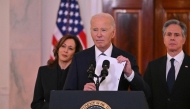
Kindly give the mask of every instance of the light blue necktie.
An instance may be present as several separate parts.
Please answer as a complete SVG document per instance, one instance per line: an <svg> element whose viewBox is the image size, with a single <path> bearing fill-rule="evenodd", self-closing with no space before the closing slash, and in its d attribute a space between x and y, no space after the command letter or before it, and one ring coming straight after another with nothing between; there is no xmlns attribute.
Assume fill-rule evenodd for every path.
<svg viewBox="0 0 190 109"><path fill-rule="evenodd" d="M106 56L107 55L102 52L100 55Z"/></svg>

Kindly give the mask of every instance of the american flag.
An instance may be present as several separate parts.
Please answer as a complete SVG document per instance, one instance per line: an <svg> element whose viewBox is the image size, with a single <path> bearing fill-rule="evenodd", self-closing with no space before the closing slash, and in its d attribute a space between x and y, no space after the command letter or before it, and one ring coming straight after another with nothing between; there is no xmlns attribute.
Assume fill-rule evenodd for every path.
<svg viewBox="0 0 190 109"><path fill-rule="evenodd" d="M53 59L54 59L53 50L54 47L61 37L62 37L67 34L69 34L74 35L78 37L83 47L83 49L85 49L87 48L86 35L84 31L83 23L80 16L80 12L78 2L75 0L61 0L58 12L57 14L56 27L53 34L51 48L51 53L50 58Z"/></svg>

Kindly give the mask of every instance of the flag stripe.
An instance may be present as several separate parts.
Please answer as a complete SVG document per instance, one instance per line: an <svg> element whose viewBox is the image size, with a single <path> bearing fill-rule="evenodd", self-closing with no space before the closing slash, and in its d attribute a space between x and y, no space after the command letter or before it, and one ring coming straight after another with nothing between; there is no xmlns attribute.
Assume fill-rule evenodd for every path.
<svg viewBox="0 0 190 109"><path fill-rule="evenodd" d="M57 40L53 34L52 43L54 45L56 45L57 41Z"/></svg>
<svg viewBox="0 0 190 109"><path fill-rule="evenodd" d="M87 48L87 42L86 44L87 40L86 42L86 36L84 32L85 31L81 31L79 34L79 36L81 40L84 47L85 48Z"/></svg>

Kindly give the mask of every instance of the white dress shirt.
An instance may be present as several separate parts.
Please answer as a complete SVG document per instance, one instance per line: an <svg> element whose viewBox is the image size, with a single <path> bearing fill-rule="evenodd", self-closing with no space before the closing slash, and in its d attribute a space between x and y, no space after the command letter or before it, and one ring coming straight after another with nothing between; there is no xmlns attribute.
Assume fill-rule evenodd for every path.
<svg viewBox="0 0 190 109"><path fill-rule="evenodd" d="M175 69L175 79L176 79L178 74L183 61L185 55L183 51L182 51L174 57L171 57L167 52L167 57L166 70L166 80L167 78L167 77L169 70L171 67L171 61L170 63L171 58L174 58L175 59L174 63Z"/></svg>

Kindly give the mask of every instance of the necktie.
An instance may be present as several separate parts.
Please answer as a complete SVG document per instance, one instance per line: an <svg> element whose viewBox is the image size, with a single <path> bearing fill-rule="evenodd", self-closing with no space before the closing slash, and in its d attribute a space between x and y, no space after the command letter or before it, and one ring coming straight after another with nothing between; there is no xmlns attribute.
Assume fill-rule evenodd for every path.
<svg viewBox="0 0 190 109"><path fill-rule="evenodd" d="M103 52L99 55L107 56L103 53Z"/></svg>
<svg viewBox="0 0 190 109"><path fill-rule="evenodd" d="M175 71L174 60L176 59L173 58L169 61L171 61L171 67L168 73L167 80L168 89L169 93L171 92L173 85L175 81Z"/></svg>

